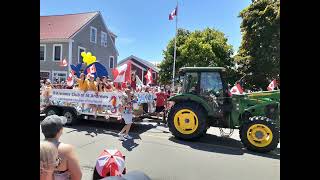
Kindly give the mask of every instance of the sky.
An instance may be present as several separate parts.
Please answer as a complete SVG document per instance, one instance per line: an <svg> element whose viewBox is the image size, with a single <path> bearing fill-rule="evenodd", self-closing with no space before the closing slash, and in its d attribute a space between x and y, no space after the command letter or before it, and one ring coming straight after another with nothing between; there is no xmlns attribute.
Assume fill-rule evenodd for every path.
<svg viewBox="0 0 320 180"><path fill-rule="evenodd" d="M40 0L40 16L45 15L53 15L68 14L84 12L100 11L106 24L107 28L118 36L116 40L116 46L119 52L118 60L121 60L131 55L153 62L160 62L163 58L163 51L166 47L168 43L175 35L175 21L169 21L168 17L170 13L176 6L177 0ZM241 42L241 34L240 30L241 18L238 17L240 11L250 4L252 0L178 0L178 24L178 28L183 28L191 31L198 30L202 30L207 27L216 29L225 33L229 43L233 46L234 51L236 52Z"/></svg>

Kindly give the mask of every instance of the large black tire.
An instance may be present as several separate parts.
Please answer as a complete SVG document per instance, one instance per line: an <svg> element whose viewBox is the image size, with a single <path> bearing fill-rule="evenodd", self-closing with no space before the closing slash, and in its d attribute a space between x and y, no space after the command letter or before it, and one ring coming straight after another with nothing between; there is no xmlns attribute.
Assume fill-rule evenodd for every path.
<svg viewBox="0 0 320 180"><path fill-rule="evenodd" d="M176 104L170 109L167 120L168 126L170 131L175 137L186 140L190 140L198 138L202 136L203 136L206 131L207 127L207 120L206 113L202 106L196 103L192 102L182 102L177 104ZM197 117L192 117L198 120L197 121L198 125L194 132L190 133L191 134L182 133L178 130L174 123L174 118L176 114L177 113L181 110L185 109L193 112L196 116Z"/></svg>
<svg viewBox="0 0 320 180"><path fill-rule="evenodd" d="M67 123L65 124L69 125L73 125L77 124L79 120L78 117L74 111L75 110L69 109L64 109L63 113L61 114L67 118Z"/></svg>
<svg viewBox="0 0 320 180"><path fill-rule="evenodd" d="M277 146L279 142L279 130L274 122L270 119L266 117L258 116L254 116L256 117L252 117L241 126L239 131L240 137L241 140L244 146L249 150L257 152L264 153L274 150ZM250 128L257 124L261 124L267 127L271 130L272 136L271 142L267 143L264 143L267 145L263 145L261 141L257 141L253 140L258 144L262 144L260 145L264 147L260 147L250 142L248 135L247 136L248 130L250 134L251 133L251 129Z"/></svg>
<svg viewBox="0 0 320 180"><path fill-rule="evenodd" d="M46 108L44 112L46 116L55 115L60 115L61 111L56 107L50 106Z"/></svg>

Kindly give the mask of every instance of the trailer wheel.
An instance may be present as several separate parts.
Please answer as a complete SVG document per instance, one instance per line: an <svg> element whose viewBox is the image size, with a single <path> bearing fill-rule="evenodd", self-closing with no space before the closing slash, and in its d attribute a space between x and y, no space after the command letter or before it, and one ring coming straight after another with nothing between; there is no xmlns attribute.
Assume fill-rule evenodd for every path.
<svg viewBox="0 0 320 180"><path fill-rule="evenodd" d="M55 115L59 115L60 113L59 109L55 107L48 107L45 111L46 116Z"/></svg>
<svg viewBox="0 0 320 180"><path fill-rule="evenodd" d="M65 124L69 125L73 125L77 123L78 122L78 118L76 114L70 109L67 109L63 111L62 115L67 118L67 123Z"/></svg>

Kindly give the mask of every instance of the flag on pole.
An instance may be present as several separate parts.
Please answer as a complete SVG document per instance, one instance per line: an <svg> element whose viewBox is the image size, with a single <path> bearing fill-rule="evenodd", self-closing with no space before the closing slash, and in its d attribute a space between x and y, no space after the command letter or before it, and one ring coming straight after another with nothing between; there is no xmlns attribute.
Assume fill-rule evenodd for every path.
<svg viewBox="0 0 320 180"><path fill-rule="evenodd" d="M73 79L73 75L76 73L72 70L71 70L68 76L67 81L67 86L71 87L71 85L72 87L74 82Z"/></svg>
<svg viewBox="0 0 320 180"><path fill-rule="evenodd" d="M173 20L174 16L177 16L177 8L179 7L176 7L169 15L169 20Z"/></svg>
<svg viewBox="0 0 320 180"><path fill-rule="evenodd" d="M231 95L234 94L243 94L244 91L243 90L240 84L238 82L236 85L232 87L229 94L231 93Z"/></svg>
<svg viewBox="0 0 320 180"><path fill-rule="evenodd" d="M150 68L147 72L147 75L146 73L145 77L147 81L146 85L147 83L147 85L152 83L153 82L152 71Z"/></svg>
<svg viewBox="0 0 320 180"><path fill-rule="evenodd" d="M60 66L64 67L68 66L67 60L65 58L61 61L60 62Z"/></svg>
<svg viewBox="0 0 320 180"><path fill-rule="evenodd" d="M113 72L114 82L129 82L130 80L130 74L128 77L128 73L130 70L130 65L131 64L128 63L124 64L114 69L113 68L112 74Z"/></svg>
<svg viewBox="0 0 320 180"><path fill-rule="evenodd" d="M277 83L275 79L272 81L271 82L268 87L267 86L268 91L272 91L273 90L277 87Z"/></svg>

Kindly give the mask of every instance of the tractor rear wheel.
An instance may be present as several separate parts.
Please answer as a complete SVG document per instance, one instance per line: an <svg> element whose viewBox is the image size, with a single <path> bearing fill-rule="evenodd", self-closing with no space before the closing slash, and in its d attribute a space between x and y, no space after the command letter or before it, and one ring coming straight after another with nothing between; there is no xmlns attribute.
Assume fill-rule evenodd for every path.
<svg viewBox="0 0 320 180"><path fill-rule="evenodd" d="M170 111L168 115L167 121L168 125L170 131L175 137L187 140L189 140L201 137L206 132L207 124L206 114L204 110L201 105L195 103L189 102L182 102L184 103L179 103L173 106Z"/></svg>
<svg viewBox="0 0 320 180"><path fill-rule="evenodd" d="M259 116L257 117L253 117L248 120L250 121L245 122L240 128L239 135L240 133L240 138L243 144L247 149L252 151L264 153L267 152L274 150L277 146L279 142L279 129L277 128L275 123L270 119L266 117Z"/></svg>

